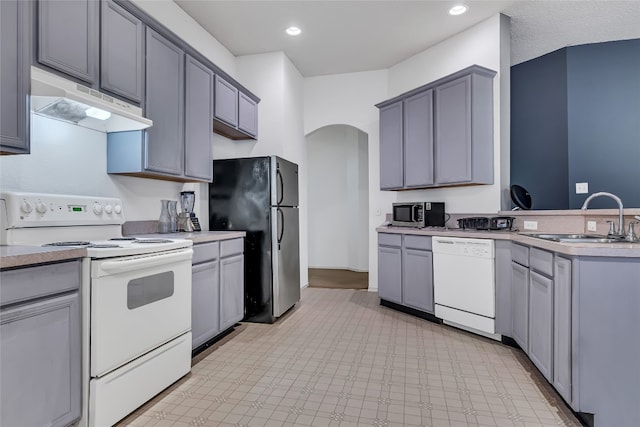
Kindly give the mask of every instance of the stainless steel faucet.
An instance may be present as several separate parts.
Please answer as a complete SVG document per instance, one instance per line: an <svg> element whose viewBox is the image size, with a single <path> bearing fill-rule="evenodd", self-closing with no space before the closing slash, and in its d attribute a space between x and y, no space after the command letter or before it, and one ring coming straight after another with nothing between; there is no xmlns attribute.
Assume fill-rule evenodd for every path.
<svg viewBox="0 0 640 427"><path fill-rule="evenodd" d="M587 197L581 209L586 210L590 201L597 197L604 196L608 197L612 199L617 202L619 211L619 221L616 235L621 237L625 237L624 230L624 222L623 207L622 200L617 196L611 193L605 192L598 192L594 193Z"/></svg>

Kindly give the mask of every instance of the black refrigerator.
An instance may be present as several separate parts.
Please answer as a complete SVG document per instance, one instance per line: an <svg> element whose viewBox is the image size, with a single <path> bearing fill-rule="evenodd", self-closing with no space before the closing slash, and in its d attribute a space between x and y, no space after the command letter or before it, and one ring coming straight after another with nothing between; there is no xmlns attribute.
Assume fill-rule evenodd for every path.
<svg viewBox="0 0 640 427"><path fill-rule="evenodd" d="M213 160L213 182L209 184L209 230L233 230L246 231L244 254L245 258L245 322L272 323L300 300L298 173L298 165L276 156Z"/></svg>

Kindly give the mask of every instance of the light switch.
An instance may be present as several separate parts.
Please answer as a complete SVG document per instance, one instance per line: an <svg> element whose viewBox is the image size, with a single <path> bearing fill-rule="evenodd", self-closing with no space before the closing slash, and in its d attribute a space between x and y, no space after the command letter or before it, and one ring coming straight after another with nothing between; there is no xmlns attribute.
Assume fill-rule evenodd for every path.
<svg viewBox="0 0 640 427"><path fill-rule="evenodd" d="M588 183L586 182L582 182L580 183L576 183L576 194L586 194L589 192L588 187Z"/></svg>
<svg viewBox="0 0 640 427"><path fill-rule="evenodd" d="M587 221L587 231L591 231L593 232L597 231L597 226L596 221Z"/></svg>
<svg viewBox="0 0 640 427"><path fill-rule="evenodd" d="M537 221L524 221L524 229L527 230L537 230L538 226Z"/></svg>

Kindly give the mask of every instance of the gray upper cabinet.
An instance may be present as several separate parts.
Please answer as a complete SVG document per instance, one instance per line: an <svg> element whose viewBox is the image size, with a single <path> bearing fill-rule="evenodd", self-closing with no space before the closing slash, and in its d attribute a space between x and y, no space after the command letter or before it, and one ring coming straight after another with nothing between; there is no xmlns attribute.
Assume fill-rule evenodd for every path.
<svg viewBox="0 0 640 427"><path fill-rule="evenodd" d="M427 90L404 100L404 188L417 188L434 185L433 132L433 90Z"/></svg>
<svg viewBox="0 0 640 427"><path fill-rule="evenodd" d="M435 87L435 180L438 185L469 184L493 184L493 74L475 72Z"/></svg>
<svg viewBox="0 0 640 427"><path fill-rule="evenodd" d="M245 132L255 138L258 134L258 104L251 98L242 92L239 92L238 99L238 129Z"/></svg>
<svg viewBox="0 0 640 427"><path fill-rule="evenodd" d="M554 263L554 301L553 329L554 333L553 346L553 379L552 383L560 395L568 402L572 403L572 269L571 260L557 256L556 255Z"/></svg>
<svg viewBox="0 0 640 427"><path fill-rule="evenodd" d="M211 125L213 114L213 86L214 76L212 71L187 54L185 62L185 139L184 150L185 156L184 175L191 178L207 181L213 181L211 138L212 134Z"/></svg>
<svg viewBox="0 0 640 427"><path fill-rule="evenodd" d="M252 139L256 139L258 127L258 99L250 96L238 88L223 76L216 74L215 78L214 101L214 110L213 131L233 140Z"/></svg>
<svg viewBox="0 0 640 427"><path fill-rule="evenodd" d="M38 5L38 40L37 59L39 63L87 83L91 86L98 81L97 77L99 26L99 14L98 7L99 3L93 0L60 0L53 1L39 0Z"/></svg>
<svg viewBox="0 0 640 427"><path fill-rule="evenodd" d="M437 187L452 185L493 184L493 83L494 71L475 65L376 105L380 110L380 140L381 190Z"/></svg>
<svg viewBox="0 0 640 427"><path fill-rule="evenodd" d="M401 189L404 185L403 173L403 102L399 101L390 105L380 108L380 186L381 190Z"/></svg>
<svg viewBox="0 0 640 427"><path fill-rule="evenodd" d="M100 88L140 105L143 99L144 67L144 27L142 21L112 1L104 0L101 3L101 38L100 61Z"/></svg>
<svg viewBox="0 0 640 427"><path fill-rule="evenodd" d="M215 102L214 115L216 119L220 120L233 127L237 127L238 123L238 89L232 85L223 78L217 75L215 76Z"/></svg>
<svg viewBox="0 0 640 427"><path fill-rule="evenodd" d="M184 162L184 55L183 51L167 39L151 29L146 28L146 47L147 51L145 107L146 116L154 122L153 126L146 130L145 149L145 169L156 172L173 175L182 175Z"/></svg>
<svg viewBox="0 0 640 427"><path fill-rule="evenodd" d="M20 0L1 0L0 6L0 94L0 154L29 154L30 146L29 132L30 120L28 97L30 90L31 32L30 21L32 3Z"/></svg>

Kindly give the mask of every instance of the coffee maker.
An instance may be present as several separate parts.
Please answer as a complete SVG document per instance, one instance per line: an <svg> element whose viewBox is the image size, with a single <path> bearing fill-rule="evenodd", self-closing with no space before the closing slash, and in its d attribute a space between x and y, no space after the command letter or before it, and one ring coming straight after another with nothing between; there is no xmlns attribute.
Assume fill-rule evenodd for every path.
<svg viewBox="0 0 640 427"><path fill-rule="evenodd" d="M181 211L178 215L178 227L180 231L190 232L193 231L201 231L199 221L194 212L195 198L195 191L183 191L180 193Z"/></svg>

